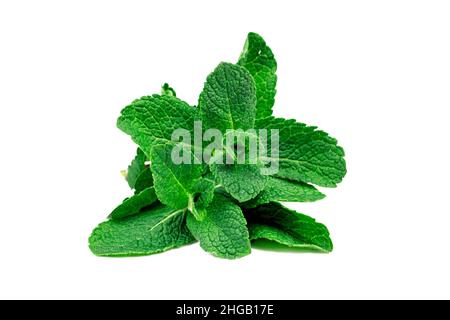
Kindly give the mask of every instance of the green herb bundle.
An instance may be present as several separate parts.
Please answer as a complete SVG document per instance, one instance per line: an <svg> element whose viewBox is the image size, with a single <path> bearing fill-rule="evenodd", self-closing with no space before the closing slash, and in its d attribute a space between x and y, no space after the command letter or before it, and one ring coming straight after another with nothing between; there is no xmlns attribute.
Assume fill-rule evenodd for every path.
<svg viewBox="0 0 450 320"><path fill-rule="evenodd" d="M165 83L160 95L146 96L136 100L123 109L117 123L118 128L130 136L138 146L137 153L126 172L126 179L134 194L112 211L107 221L100 224L93 232L89 240L90 249L98 256L138 256L158 253L198 241L203 249L217 257L233 259L249 255L252 241L264 239L289 247L314 251L331 252L333 247L327 228L309 217L282 206L279 202L305 202L321 200L325 197L314 185L322 187L335 187L346 174L344 151L334 138L312 126L272 116L272 110L275 100L277 78L276 74L277 64L273 54L260 35L250 33L237 64L221 63L207 78L197 106L191 106L176 97L175 90ZM200 120L204 131L214 129L226 136L232 131L237 138L249 139L249 135L243 132L256 132L261 129L267 130L265 141L274 143L276 131L278 143L276 154L267 151L257 155L257 160L238 163L224 163L201 160L206 142L202 140L200 147L189 140L174 141L173 133L179 129L195 138L195 126ZM271 175L263 171L270 160L277 164L277 171ZM173 161L174 152L184 155L185 162L177 163ZM213 158L223 154L219 150L210 149ZM228 148L225 153L236 158L236 152Z"/></svg>

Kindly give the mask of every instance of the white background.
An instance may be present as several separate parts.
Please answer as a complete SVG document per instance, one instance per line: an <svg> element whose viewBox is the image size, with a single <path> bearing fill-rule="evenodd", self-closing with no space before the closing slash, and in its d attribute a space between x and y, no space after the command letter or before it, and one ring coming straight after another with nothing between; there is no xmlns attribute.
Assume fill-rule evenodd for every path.
<svg viewBox="0 0 450 320"><path fill-rule="evenodd" d="M450 5L448 1L194 1L18 1L1 1L0 8L0 169L0 298L147 298L151 299L260 298L450 298L449 130L450 84ZM130 192L120 173L134 155L135 145L114 126L120 110L135 98L159 91L160 84L167 81L176 88L179 97L195 105L206 75L221 61L236 62L248 31L259 32L273 49L279 64L279 78L275 114L318 126L336 137L347 152L348 175L337 189L322 190L329 196L321 202L291 206L324 222L332 233L336 251L328 255L266 252L255 249L249 257L234 261L221 260L208 255L195 245L148 257L116 259L98 258L90 253L86 242L91 231Z"/></svg>

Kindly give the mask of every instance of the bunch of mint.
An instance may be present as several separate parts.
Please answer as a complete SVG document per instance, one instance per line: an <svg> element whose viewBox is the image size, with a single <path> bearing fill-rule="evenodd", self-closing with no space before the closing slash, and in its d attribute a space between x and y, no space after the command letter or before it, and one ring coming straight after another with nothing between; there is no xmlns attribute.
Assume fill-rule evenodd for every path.
<svg viewBox="0 0 450 320"><path fill-rule="evenodd" d="M284 246L314 251L331 252L333 247L327 228L313 219L282 206L279 202L303 202L320 200L325 196L313 186L335 187L346 174L344 151L334 138L312 126L272 116L277 80L276 72L277 64L272 51L258 34L250 33L237 64L221 63L207 78L197 106L191 106L176 97L175 91L165 83L161 95L144 96L123 109L117 123L118 128L130 136L138 146L137 154L125 173L126 179L134 195L124 200L93 232L89 240L90 249L98 256L137 256L158 253L198 241L204 250L218 257L231 259L245 256L251 252L251 241L265 239ZM277 145L257 153L256 160L250 161L245 156L251 151L244 146L244 162L217 161L221 156L235 160L239 157L236 147L254 136L266 146ZM223 141L216 133L226 137L233 132L233 144L226 144L222 151ZM208 149L207 140L221 139ZM199 137L195 127L199 122L203 126ZM204 158L205 146L211 156L207 162ZM268 164L277 164L271 175ZM177 161L173 159L182 154L182 161ZM266 136L257 135L263 129Z"/></svg>

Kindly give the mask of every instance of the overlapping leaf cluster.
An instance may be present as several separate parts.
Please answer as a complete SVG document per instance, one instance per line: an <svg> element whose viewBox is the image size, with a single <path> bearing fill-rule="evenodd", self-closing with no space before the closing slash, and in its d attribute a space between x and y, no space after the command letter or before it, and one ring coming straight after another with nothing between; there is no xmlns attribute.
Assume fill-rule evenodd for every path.
<svg viewBox="0 0 450 320"><path fill-rule="evenodd" d="M126 180L135 193L112 211L107 221L100 224L93 232L89 240L90 248L94 254L101 256L134 256L154 254L198 241L205 251L222 258L237 258L250 254L252 241L262 239L273 241L285 246L328 252L332 251L332 243L327 228L313 219L282 206L279 202L303 202L320 200L325 196L313 186L334 187L341 181L346 172L344 152L334 138L312 126L272 116L272 109L275 99L277 78L276 73L277 63L271 50L259 35L250 32L237 64L221 63L207 78L197 106L191 106L176 97L175 91L167 84L163 86L161 95L144 96L123 109L117 123L118 127L132 138L138 146L137 154L127 170ZM231 130L264 129L279 129L279 153L275 159L269 152L261 162L237 164L209 164L194 160L198 155L191 145L182 146L184 152L191 156L192 164L175 164L171 158L171 152L178 144L170 139L175 129L184 129L193 134L195 120L201 120L206 129L211 128L219 129L224 135ZM274 175L263 175L261 168L269 160L279 160L279 171Z"/></svg>

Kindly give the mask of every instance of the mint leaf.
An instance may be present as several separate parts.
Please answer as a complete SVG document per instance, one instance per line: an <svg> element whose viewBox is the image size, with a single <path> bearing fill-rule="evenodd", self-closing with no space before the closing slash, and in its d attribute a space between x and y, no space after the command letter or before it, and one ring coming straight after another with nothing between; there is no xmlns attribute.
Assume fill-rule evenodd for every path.
<svg viewBox="0 0 450 320"><path fill-rule="evenodd" d="M217 178L218 181L231 196L240 202L248 201L256 196L264 189L266 182L266 176L262 175L260 171L260 167L256 165L246 164L212 164L210 167L212 172Z"/></svg>
<svg viewBox="0 0 450 320"><path fill-rule="evenodd" d="M323 199L326 196L312 186L305 183L288 180L270 176L272 177L268 177L266 185L264 189L256 198L244 203L245 207L252 208L274 201L297 202L310 202Z"/></svg>
<svg viewBox="0 0 450 320"><path fill-rule="evenodd" d="M188 208L190 212L194 215L197 220L202 221L206 216L207 212L207 208L213 199L214 197L214 192L217 186L217 184L212 180L208 178L208 175L204 175L201 179L197 180L195 184L192 189L193 193L193 202L189 203Z"/></svg>
<svg viewBox="0 0 450 320"><path fill-rule="evenodd" d="M176 93L174 89L171 87L170 87L168 83L166 83L162 86L161 91L161 95L166 95L176 97Z"/></svg>
<svg viewBox="0 0 450 320"><path fill-rule="evenodd" d="M325 252L332 252L333 246L327 228L322 224L307 216L286 208L277 203L271 203L252 209L245 209L246 217L248 221L251 240L264 239L271 240L290 247L294 247L312 250L319 250Z"/></svg>
<svg viewBox="0 0 450 320"><path fill-rule="evenodd" d="M279 160L279 169L278 176L284 178L314 184L325 187L335 187L337 183L341 182L346 173L346 164L344 158L344 151L341 147L337 145L337 141L326 133L312 126L307 126L294 120L287 120L280 118L269 117L255 121L257 128L263 128L268 130L269 136L269 147L272 143L271 140L270 129L279 129L279 157L272 158L270 154L263 160L268 161L275 161Z"/></svg>
<svg viewBox="0 0 450 320"><path fill-rule="evenodd" d="M197 219L202 219L203 215L195 209L195 201L203 192L212 194L214 189L214 184L209 183L209 187L205 187L205 182L200 182L207 168L205 164L194 164L194 155L188 147L183 147L183 152L188 154L192 164L174 164L172 157L172 153L175 143L155 144L151 152L152 170L155 189L159 200L166 205L176 209L183 209L187 208L195 215ZM203 200L204 202L209 198L206 196ZM207 206L207 203L202 204Z"/></svg>
<svg viewBox="0 0 450 320"><path fill-rule="evenodd" d="M239 59L238 64L246 68L251 74L255 81L256 87L257 104L256 111L256 118L262 118L272 115L272 110L275 100L277 78L276 73L277 67L277 63L271 50L266 44L263 38L259 35L255 33L249 33L242 53Z"/></svg>
<svg viewBox="0 0 450 320"><path fill-rule="evenodd" d="M127 181L131 189L135 189L137 180L141 178L140 177L145 171L150 174L150 169L146 167L145 162L147 161L147 157L146 156L142 150L138 148L135 157L131 163L128 167L126 178Z"/></svg>
<svg viewBox="0 0 450 320"><path fill-rule="evenodd" d="M125 217L134 215L140 212L144 208L149 206L157 201L156 193L153 187L150 187L142 191L129 198L125 199L122 204L121 204L113 210L109 216L109 218L114 219L120 219Z"/></svg>
<svg viewBox="0 0 450 320"><path fill-rule="evenodd" d="M268 177L262 174L263 163L259 162L256 153L252 163L249 150L250 142L249 138L256 138L255 143L257 143L257 136L249 133L229 130L223 142L224 148L224 152L215 152L218 159L222 158L222 163L217 163L213 160L210 165L210 169L221 186L234 198L240 202L244 202L254 198L264 189ZM229 134L234 139L226 139ZM230 159L230 163L226 162Z"/></svg>
<svg viewBox="0 0 450 320"><path fill-rule="evenodd" d="M92 252L99 256L115 257L134 256L139 256L152 254L183 246L194 242L195 240L187 229L185 223L185 213L181 210L177 210L171 209L162 205L160 205L143 213L119 220L112 220L101 223L92 233L89 239L89 246Z"/></svg>
<svg viewBox="0 0 450 320"><path fill-rule="evenodd" d="M255 114L256 110L256 102L255 83L249 72L245 68L228 63L221 63L207 78L204 88L199 99L199 108L201 112L202 119L208 129L211 128L218 129L224 133L227 129L241 129L246 130L254 127Z"/></svg>
<svg viewBox="0 0 450 320"><path fill-rule="evenodd" d="M149 167L148 167L143 171L142 171L140 175L137 177L134 188L135 188L135 194L139 193L145 189L150 187L153 186L153 179L151 171Z"/></svg>
<svg viewBox="0 0 450 320"><path fill-rule="evenodd" d="M139 145L142 150L147 156L151 156L151 149L157 140L163 140L170 141L173 133L175 129L185 129L189 131L193 131L194 121L196 117L196 109L175 97L164 95L165 96L154 95L143 97L135 101L130 105L123 109L117 123L118 128L130 135L133 141Z"/></svg>
<svg viewBox="0 0 450 320"><path fill-rule="evenodd" d="M200 246L206 251L218 257L230 259L238 258L250 254L251 250L248 231L246 225L246 221L239 207L228 199L220 195L216 194L213 200L207 209L207 215L203 221L199 221L188 214L187 221L188 227L196 239L200 241Z"/></svg>
<svg viewBox="0 0 450 320"><path fill-rule="evenodd" d="M136 154L135 158L133 159L131 163L128 167L126 178L127 181L131 189L134 189L136 181L141 172L145 170L146 166L145 168L146 157L142 150L138 148Z"/></svg>

